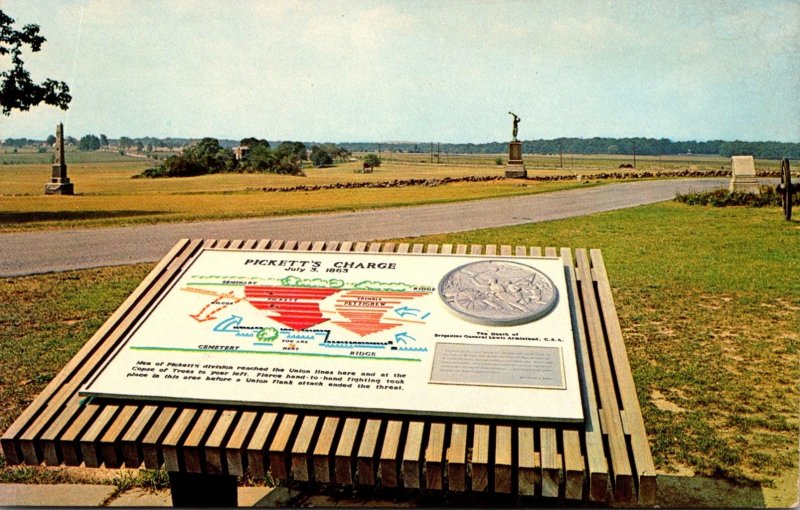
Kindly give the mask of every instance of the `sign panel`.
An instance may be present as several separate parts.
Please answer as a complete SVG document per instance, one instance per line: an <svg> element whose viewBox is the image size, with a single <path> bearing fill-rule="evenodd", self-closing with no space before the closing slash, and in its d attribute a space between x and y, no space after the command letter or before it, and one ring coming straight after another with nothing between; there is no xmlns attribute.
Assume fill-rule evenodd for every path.
<svg viewBox="0 0 800 510"><path fill-rule="evenodd" d="M568 294L562 262L557 258L519 258L363 253L227 250L205 249L122 344L81 395L190 402L233 403L319 409L364 410L422 415L476 416L548 421L581 421L583 417Z"/></svg>

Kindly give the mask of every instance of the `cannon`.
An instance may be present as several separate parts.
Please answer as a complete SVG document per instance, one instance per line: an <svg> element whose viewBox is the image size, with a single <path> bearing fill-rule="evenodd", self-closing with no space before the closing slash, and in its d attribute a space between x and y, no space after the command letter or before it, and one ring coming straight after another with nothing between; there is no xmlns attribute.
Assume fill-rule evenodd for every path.
<svg viewBox="0 0 800 510"><path fill-rule="evenodd" d="M789 160L788 158L783 158L781 162L781 183L777 186L776 191L781 195L784 214L786 220L791 221L793 195L800 193L800 183L794 184L791 181L791 172Z"/></svg>

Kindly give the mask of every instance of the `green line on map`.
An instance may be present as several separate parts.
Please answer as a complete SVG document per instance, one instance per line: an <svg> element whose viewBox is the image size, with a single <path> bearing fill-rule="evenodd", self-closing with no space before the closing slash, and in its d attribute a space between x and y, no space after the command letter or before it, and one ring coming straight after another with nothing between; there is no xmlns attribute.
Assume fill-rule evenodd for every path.
<svg viewBox="0 0 800 510"><path fill-rule="evenodd" d="M420 362L422 359L414 358L376 357L364 357L344 355L311 353L277 352L270 352L251 350L219 350L188 348L166 347L140 346L131 346L130 349L135 350L169 351L178 352L212 352L220 354L224 353L229 354L248 354L271 355L303 356L310 357L343 358L368 360L416 362Z"/></svg>

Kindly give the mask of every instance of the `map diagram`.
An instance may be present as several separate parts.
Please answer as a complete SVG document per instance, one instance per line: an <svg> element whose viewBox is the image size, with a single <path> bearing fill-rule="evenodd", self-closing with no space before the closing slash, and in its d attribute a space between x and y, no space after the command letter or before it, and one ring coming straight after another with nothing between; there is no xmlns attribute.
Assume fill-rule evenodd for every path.
<svg viewBox="0 0 800 510"><path fill-rule="evenodd" d="M428 352L428 345L424 345L410 329L425 326L432 313L421 299L434 293L432 288L376 281L347 282L341 279L305 279L292 276L279 279L205 275L191 278L179 288L182 294L196 296L192 303L202 302L199 307L187 312L187 316L223 341L237 340L240 349L275 350L285 354L289 353L340 356L345 354L344 349L357 349L357 356L368 356L374 359L403 357L414 361L414 353Z"/></svg>

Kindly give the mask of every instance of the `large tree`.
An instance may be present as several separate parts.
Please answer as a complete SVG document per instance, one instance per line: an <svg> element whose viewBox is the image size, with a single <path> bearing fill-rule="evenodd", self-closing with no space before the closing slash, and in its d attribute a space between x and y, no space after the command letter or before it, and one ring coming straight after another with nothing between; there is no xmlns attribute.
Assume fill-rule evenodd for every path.
<svg viewBox="0 0 800 510"><path fill-rule="evenodd" d="M66 83L47 79L40 84L36 84L31 78L29 73L24 67L24 62L21 58L24 47L29 46L31 52L38 52L46 39L39 34L39 26L31 24L24 26L20 31L13 28L14 20L0 10L0 57L11 55L11 69L3 69L0 73L0 104L3 114L7 116L15 109L26 111L42 102L66 110L71 99L69 88Z"/></svg>
<svg viewBox="0 0 800 510"><path fill-rule="evenodd" d="M95 151L101 148L101 141L96 135L88 134L81 138L78 145L78 149L81 151Z"/></svg>

